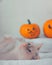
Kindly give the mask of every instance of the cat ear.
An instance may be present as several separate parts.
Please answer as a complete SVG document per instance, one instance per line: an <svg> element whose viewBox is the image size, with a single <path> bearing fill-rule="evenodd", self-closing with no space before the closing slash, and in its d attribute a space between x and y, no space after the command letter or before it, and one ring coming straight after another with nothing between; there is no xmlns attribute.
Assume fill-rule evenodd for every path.
<svg viewBox="0 0 52 65"><path fill-rule="evenodd" d="M43 44L39 44L38 46L37 44L37 50L41 50L39 49L41 48Z"/></svg>

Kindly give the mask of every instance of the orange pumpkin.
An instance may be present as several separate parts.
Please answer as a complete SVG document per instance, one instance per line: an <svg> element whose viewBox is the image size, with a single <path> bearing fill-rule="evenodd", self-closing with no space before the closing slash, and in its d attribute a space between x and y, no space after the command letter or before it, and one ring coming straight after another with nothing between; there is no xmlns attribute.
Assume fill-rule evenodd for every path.
<svg viewBox="0 0 52 65"><path fill-rule="evenodd" d="M38 37L40 33L40 29L38 25L36 24L31 24L30 20L28 20L28 23L30 24L25 24L20 27L20 34L24 37L30 39L32 39Z"/></svg>
<svg viewBox="0 0 52 65"><path fill-rule="evenodd" d="M46 37L51 38L52 38L52 18L51 20L47 20L44 25L43 28L44 33Z"/></svg>

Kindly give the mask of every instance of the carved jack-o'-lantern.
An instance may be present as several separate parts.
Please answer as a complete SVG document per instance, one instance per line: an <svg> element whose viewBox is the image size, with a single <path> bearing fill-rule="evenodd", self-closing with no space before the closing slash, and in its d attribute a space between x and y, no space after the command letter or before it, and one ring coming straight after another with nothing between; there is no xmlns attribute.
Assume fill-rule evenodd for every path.
<svg viewBox="0 0 52 65"><path fill-rule="evenodd" d="M30 24L25 24L20 27L20 34L24 37L30 39L32 39L38 37L40 33L40 29L38 25L36 24L31 24L30 20L28 20L28 23Z"/></svg>
<svg viewBox="0 0 52 65"><path fill-rule="evenodd" d="M44 25L43 28L44 33L46 37L51 38L52 38L52 18L51 20L47 20Z"/></svg>

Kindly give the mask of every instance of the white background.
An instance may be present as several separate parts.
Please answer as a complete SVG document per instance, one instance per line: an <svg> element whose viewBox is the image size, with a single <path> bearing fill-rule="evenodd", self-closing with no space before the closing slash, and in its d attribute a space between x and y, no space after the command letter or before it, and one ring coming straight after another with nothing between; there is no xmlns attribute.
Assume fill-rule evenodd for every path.
<svg viewBox="0 0 52 65"><path fill-rule="evenodd" d="M40 37L43 33L43 25L46 20L51 19L52 19L52 0L0 0L0 36L1 36L5 34L10 34L11 35L20 37L21 36L19 32L20 26L24 24L25 24L29 23L27 21L27 19L30 19L32 23L36 23L40 26L41 32Z"/></svg>

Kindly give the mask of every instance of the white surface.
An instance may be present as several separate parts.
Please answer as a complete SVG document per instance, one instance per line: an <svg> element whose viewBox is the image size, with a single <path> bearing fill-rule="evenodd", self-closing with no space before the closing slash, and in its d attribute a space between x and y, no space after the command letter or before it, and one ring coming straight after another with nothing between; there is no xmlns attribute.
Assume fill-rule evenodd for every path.
<svg viewBox="0 0 52 65"><path fill-rule="evenodd" d="M51 58L52 60L52 53L39 53L40 57L40 60L45 59Z"/></svg>
<svg viewBox="0 0 52 65"><path fill-rule="evenodd" d="M52 59L48 58L50 59L37 60L17 60L19 61L15 60L11 60L7 61L9 60L0 61L0 65L52 65Z"/></svg>

